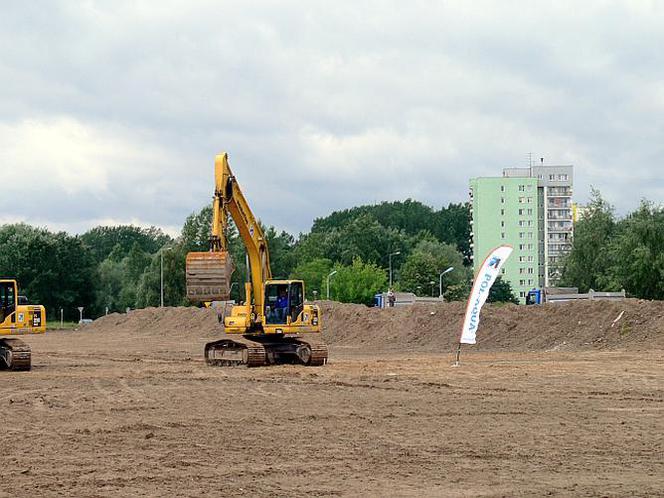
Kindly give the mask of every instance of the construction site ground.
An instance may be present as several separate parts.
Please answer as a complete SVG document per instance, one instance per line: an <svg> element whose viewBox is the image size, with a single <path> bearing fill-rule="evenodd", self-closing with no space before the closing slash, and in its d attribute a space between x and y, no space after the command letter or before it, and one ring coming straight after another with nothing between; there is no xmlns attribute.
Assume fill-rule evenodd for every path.
<svg viewBox="0 0 664 498"><path fill-rule="evenodd" d="M106 317L76 331L53 331L24 338L33 348L32 372L1 372L0 401L4 434L0 456L1 496L336 496L664 496L664 305L660 303L625 301L532 307L488 307L483 313L478 346L464 346L460 368L453 368L453 352L463 313L462 304L432 305L382 310L323 302L325 337L330 345L330 362L324 367L273 366L258 369L206 367L202 358L203 345L221 334L213 311L188 308L150 309Z"/></svg>

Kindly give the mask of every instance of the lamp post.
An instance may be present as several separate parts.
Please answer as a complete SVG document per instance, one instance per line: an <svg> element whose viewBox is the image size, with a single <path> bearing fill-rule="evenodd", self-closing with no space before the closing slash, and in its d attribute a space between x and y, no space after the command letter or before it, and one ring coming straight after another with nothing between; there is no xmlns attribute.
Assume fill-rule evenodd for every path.
<svg viewBox="0 0 664 498"><path fill-rule="evenodd" d="M433 280L429 282L429 285L431 285L431 297L434 297L434 293L435 281Z"/></svg>
<svg viewBox="0 0 664 498"><path fill-rule="evenodd" d="M171 247L165 247L160 250L160 263L161 261L160 270L160 307L164 308L164 265L163 252L167 250L171 250Z"/></svg>
<svg viewBox="0 0 664 498"><path fill-rule="evenodd" d="M443 297L443 289L442 284L443 276L448 273L454 270L454 267L449 267L449 268L442 272L439 277L439 298L442 299Z"/></svg>
<svg viewBox="0 0 664 498"><path fill-rule="evenodd" d="M389 287L392 288L393 282L392 260L392 256L400 255L402 253L399 251L397 251L393 253L390 253L388 257L389 259Z"/></svg>
<svg viewBox="0 0 664 498"><path fill-rule="evenodd" d="M331 277L337 273L337 270L333 270L327 277L327 300L331 299L330 298L330 281Z"/></svg>

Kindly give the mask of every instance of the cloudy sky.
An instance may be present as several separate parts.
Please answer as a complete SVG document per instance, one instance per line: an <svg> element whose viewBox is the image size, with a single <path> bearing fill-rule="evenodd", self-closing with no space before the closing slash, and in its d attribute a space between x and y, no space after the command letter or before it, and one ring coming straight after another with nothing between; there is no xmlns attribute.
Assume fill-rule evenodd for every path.
<svg viewBox="0 0 664 498"><path fill-rule="evenodd" d="M623 213L635 207L642 196L659 202L664 196L662 161L664 142L664 2L634 0L629 2L389 1L346 2L308 1L70 1L26 2L9 0L0 6L0 223L20 221L78 233L98 224L156 225L177 234L186 216L206 204L211 197L214 154L224 150L258 218L294 233L308 230L313 219L337 209L384 200L414 198L436 207L466 200L469 177L499 175L504 166L526 166L528 152L550 164L574 164L576 200L585 201L593 184Z"/></svg>

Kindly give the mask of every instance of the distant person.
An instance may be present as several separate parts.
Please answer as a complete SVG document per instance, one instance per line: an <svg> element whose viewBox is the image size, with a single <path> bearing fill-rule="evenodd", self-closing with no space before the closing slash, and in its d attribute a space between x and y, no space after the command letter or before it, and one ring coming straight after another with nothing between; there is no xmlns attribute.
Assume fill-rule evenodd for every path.
<svg viewBox="0 0 664 498"><path fill-rule="evenodd" d="M392 289L390 288L387 293L388 305L390 307L395 307L396 297Z"/></svg>

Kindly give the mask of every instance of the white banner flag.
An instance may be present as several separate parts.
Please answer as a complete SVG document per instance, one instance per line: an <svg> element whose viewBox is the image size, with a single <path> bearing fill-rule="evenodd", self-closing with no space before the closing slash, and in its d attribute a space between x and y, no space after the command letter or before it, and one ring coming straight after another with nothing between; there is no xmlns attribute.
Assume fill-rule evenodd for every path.
<svg viewBox="0 0 664 498"><path fill-rule="evenodd" d="M493 250L485 260L482 265L477 275L470 295L460 340L460 343L467 344L476 344L476 332L479 325L480 311L487 299L491 288L500 273L500 270L513 251L513 247L508 245L503 245Z"/></svg>

